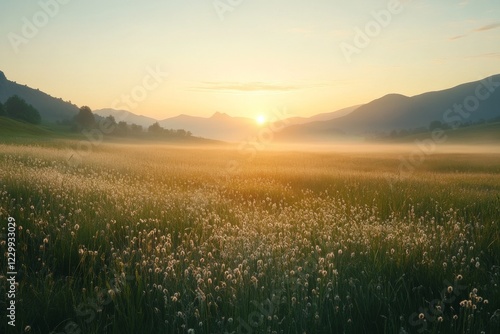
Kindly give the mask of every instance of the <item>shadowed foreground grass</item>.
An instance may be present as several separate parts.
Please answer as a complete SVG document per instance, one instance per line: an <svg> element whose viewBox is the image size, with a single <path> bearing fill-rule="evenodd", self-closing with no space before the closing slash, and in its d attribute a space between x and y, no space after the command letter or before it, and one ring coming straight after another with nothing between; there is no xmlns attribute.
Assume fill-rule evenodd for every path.
<svg viewBox="0 0 500 334"><path fill-rule="evenodd" d="M345 153L260 152L237 173L230 173L228 161L241 158L238 151L226 149L178 148L171 146L101 144L77 166L68 165L65 143L41 146L0 145L0 220L4 236L0 248L3 254L7 252L5 240L7 216L15 218L18 225L16 251L18 277L15 330L7 325L5 298L0 303L2 319L0 332L63 333L451 333L497 333L500 322L500 154L436 154L428 157L412 174L397 177L399 154L373 152ZM0 294L6 295L6 277L1 276ZM6 272L7 257L1 257L2 274Z"/></svg>

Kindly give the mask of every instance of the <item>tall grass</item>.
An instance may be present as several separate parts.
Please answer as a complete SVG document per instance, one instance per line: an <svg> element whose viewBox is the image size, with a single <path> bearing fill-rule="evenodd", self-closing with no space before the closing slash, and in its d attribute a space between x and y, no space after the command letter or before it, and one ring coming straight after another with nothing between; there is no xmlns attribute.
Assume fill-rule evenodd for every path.
<svg viewBox="0 0 500 334"><path fill-rule="evenodd" d="M499 331L500 310L500 196L499 155L433 155L408 178L389 181L384 175L397 171L398 159L396 154L262 152L238 174L228 173L227 162L239 156L232 150L102 144L77 167L68 166L63 144L45 147L0 145L0 220L13 216L19 224L17 239L18 301L16 332L29 329L31 333L233 333L364 333L475 333ZM11 329L2 321L2 333ZM6 269L6 258L2 257L1 267ZM4 294L6 284L1 284L0 294ZM0 249L7 252L3 240Z"/></svg>

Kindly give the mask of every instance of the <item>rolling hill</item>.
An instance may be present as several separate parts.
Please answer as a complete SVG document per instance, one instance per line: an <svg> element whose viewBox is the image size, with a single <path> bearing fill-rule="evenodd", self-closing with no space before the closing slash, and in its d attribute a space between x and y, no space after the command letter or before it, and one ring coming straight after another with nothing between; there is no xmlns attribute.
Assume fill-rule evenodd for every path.
<svg viewBox="0 0 500 334"><path fill-rule="evenodd" d="M395 129L426 127L431 121L438 120L446 123L447 115L458 115L457 113L447 114L447 109L453 109L455 105L462 105L478 101L478 107L466 117L462 117L464 122L491 119L500 115L500 89L496 89L484 102L476 98L478 88L483 86L482 81L476 81L440 91L426 93L411 97L392 94L371 102L359 108L352 113L338 120L337 125L350 131L367 132L374 130L389 131ZM500 75L483 79L500 83ZM486 88L480 88L480 94L486 92Z"/></svg>
<svg viewBox="0 0 500 334"><path fill-rule="evenodd" d="M437 120L446 123L457 120L463 123L491 119L500 116L500 75L495 75L479 81L464 84L444 90L426 93L411 97L398 94L390 94L363 105L345 116L331 120L319 122L312 122L300 125L293 125L283 130L277 137L282 138L289 138L295 136L295 140L305 139L323 139L325 135L335 136L343 132L350 135L364 136L371 133L386 132L398 129L409 129L429 126L430 122ZM470 107L464 107L462 113L454 107L460 105L470 105ZM485 95L490 95L485 99L479 99ZM472 109L474 107L472 112L467 112L466 108Z"/></svg>
<svg viewBox="0 0 500 334"><path fill-rule="evenodd" d="M39 112L42 118L42 123L53 122L70 119L78 113L78 107L68 102L63 101L62 99L53 97L37 89L31 88L25 85L21 85L15 82L8 80L3 72L0 70L0 102L4 103L8 98L14 95L17 95L22 98L28 103L34 106Z"/></svg>
<svg viewBox="0 0 500 334"><path fill-rule="evenodd" d="M302 124L320 121L325 121L339 118L347 115L359 108L362 105L357 105L330 112L322 113L309 117L292 117L287 119L287 122L291 124L291 125Z"/></svg>
<svg viewBox="0 0 500 334"><path fill-rule="evenodd" d="M10 139L16 139L22 137L31 138L50 137L55 136L53 132L41 126L27 123L19 121L4 117L0 117L0 139L3 141L10 141Z"/></svg>

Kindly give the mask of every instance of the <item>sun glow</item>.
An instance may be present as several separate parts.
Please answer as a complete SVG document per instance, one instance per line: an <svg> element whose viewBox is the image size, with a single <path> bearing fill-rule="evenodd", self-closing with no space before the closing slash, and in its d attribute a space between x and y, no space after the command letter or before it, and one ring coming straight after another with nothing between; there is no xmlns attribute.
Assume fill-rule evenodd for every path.
<svg viewBox="0 0 500 334"><path fill-rule="evenodd" d="M257 124L262 125L265 123L266 123L267 120L265 116L264 115L261 115L257 116L256 120Z"/></svg>

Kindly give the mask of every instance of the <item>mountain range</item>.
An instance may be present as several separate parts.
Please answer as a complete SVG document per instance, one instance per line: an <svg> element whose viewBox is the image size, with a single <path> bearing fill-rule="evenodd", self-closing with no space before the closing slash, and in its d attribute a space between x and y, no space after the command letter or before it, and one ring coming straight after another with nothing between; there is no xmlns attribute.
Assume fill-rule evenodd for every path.
<svg viewBox="0 0 500 334"><path fill-rule="evenodd" d="M287 126L273 134L277 141L304 141L349 139L363 137L376 133L386 133L396 130L421 128L428 127L431 122L438 121L445 123L457 122L461 123L474 122L500 117L500 75L495 75L481 80L438 91L429 92L410 97L398 94L389 94L363 105L357 105L332 112L324 113L308 117L289 117L283 123ZM159 120L149 117L135 114L127 110L101 109L93 112L102 117L113 115L117 121L124 121L130 124L135 123L146 128L156 122L166 129L184 129L199 137L229 141L240 141L252 136L257 136L263 127L273 128L266 124L259 126L254 119L243 117L233 117L225 113L217 112L209 117L203 117L184 115ZM39 90L7 80L4 73L0 71L0 103L15 94L23 98L38 109L44 122L54 122L73 118L78 112L78 106L51 96Z"/></svg>
<svg viewBox="0 0 500 334"><path fill-rule="evenodd" d="M482 119L486 120L500 116L500 75L495 75L479 81L462 84L458 86L440 91L430 92L411 97L397 94L390 94L360 107L350 114L334 122L330 122L332 126L350 132L389 131L395 129L426 127L432 121L440 121L447 124L460 115L459 109L463 109L463 114L460 118L462 122L476 122Z"/></svg>
<svg viewBox="0 0 500 334"><path fill-rule="evenodd" d="M230 141L241 140L246 134L250 134L258 129L256 122L250 118L238 117L234 117L218 112L214 113L211 117L200 117L181 114L177 116L161 120L159 120L149 117L135 114L125 110L103 109L93 111L100 116L105 117L112 115L117 122L124 121L130 124L135 124L143 126L146 130L151 125L157 122L164 128L169 129L184 129L199 137L208 138L217 140Z"/></svg>
<svg viewBox="0 0 500 334"><path fill-rule="evenodd" d="M438 121L444 124L453 125L459 123L477 122L481 120L490 120L500 116L500 75L495 75L479 81L464 84L444 90L426 93L411 97L398 94L390 94L370 102L357 108L350 113L342 117L330 120L312 122L304 124L289 126L277 135L277 138L285 141L294 140L322 140L337 139L352 136L367 136L383 132L390 132L394 130L426 128L434 121Z"/></svg>
<svg viewBox="0 0 500 334"><path fill-rule="evenodd" d="M94 111L96 114L105 117L112 115L118 121L123 121L140 125L146 128L157 122L163 127L169 129L185 129L197 136L218 140L233 141L243 140L247 137L257 134L261 127L257 125L254 119L243 117L232 117L225 113L215 112L211 117L201 117L186 115L182 114L174 117L161 120L135 114L125 110L103 109ZM286 119L286 125L299 124L305 124L311 122L329 120L345 116L360 106L355 106L328 113L323 113L309 117L290 117Z"/></svg>
<svg viewBox="0 0 500 334"><path fill-rule="evenodd" d="M457 121L461 123L476 122L483 120L489 120L500 116L500 75L495 75L481 80L467 83L443 90L426 93L410 97L399 94L389 94L366 104L354 106L328 113L319 114L308 118L300 117L291 117L286 119L286 128L274 134L275 140L284 141L350 140L375 134L405 129L426 128L434 121L448 123ZM234 117L221 113L216 113L209 118L181 115L159 121L160 125L166 128L183 128L198 136L214 139L232 141L242 140L249 136L257 136L260 129L252 118ZM105 116L99 110L95 113ZM135 119L136 115L131 114L131 119ZM146 119L151 123L156 120Z"/></svg>
<svg viewBox="0 0 500 334"><path fill-rule="evenodd" d="M103 109L95 110L94 109L93 113L103 117L113 116L116 122L123 121L130 124L135 124L140 125L145 128L146 128L158 121L153 118L141 115L138 115L126 110L119 110L108 108Z"/></svg>

